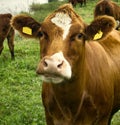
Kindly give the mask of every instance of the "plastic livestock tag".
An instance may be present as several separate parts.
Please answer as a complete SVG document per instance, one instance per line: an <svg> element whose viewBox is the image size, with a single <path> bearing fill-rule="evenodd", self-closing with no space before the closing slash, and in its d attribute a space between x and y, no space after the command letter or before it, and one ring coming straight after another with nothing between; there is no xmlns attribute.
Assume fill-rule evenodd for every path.
<svg viewBox="0 0 120 125"><path fill-rule="evenodd" d="M23 27L22 32L29 35L32 35L32 29L28 27Z"/></svg>
<svg viewBox="0 0 120 125"><path fill-rule="evenodd" d="M96 33L93 39L96 40L101 38L103 34L103 32L101 30L97 33Z"/></svg>

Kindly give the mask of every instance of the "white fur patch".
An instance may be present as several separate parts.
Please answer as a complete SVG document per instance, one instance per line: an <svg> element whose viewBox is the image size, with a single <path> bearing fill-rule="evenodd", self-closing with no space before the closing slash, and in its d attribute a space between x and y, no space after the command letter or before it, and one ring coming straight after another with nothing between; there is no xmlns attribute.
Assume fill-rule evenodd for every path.
<svg viewBox="0 0 120 125"><path fill-rule="evenodd" d="M61 12L62 13L57 13L54 18L51 19L52 22L63 29L64 33L63 34L63 41L65 39L69 32L69 30L71 26L71 21L72 21L68 14L63 13Z"/></svg>

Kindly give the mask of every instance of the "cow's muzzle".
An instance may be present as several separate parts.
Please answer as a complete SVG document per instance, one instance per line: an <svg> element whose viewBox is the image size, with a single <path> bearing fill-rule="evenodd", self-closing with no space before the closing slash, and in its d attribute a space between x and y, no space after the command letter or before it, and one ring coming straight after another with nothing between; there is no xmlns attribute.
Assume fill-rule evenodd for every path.
<svg viewBox="0 0 120 125"><path fill-rule="evenodd" d="M55 53L55 54L49 57L47 56L42 59L39 64L37 70L37 74L40 74L42 77L43 81L50 83L60 83L71 78L72 73L71 71L71 67L69 63L64 57L62 52L58 52L60 53Z"/></svg>

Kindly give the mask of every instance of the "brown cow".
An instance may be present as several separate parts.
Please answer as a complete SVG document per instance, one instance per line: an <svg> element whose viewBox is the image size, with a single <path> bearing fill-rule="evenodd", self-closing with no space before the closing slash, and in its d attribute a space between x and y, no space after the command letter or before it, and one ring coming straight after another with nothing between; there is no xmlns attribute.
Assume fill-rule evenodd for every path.
<svg viewBox="0 0 120 125"><path fill-rule="evenodd" d="M117 28L117 31L120 27L120 6L116 4L117 3L110 1L112 0L101 0L96 4L94 12L94 17L97 17L102 15L106 15L113 16L117 22L116 30Z"/></svg>
<svg viewBox="0 0 120 125"><path fill-rule="evenodd" d="M14 29L11 27L10 22L10 21L12 17L12 15L8 13L9 14L0 14L0 54L1 54L4 47L3 48L3 43L6 37L8 41L8 45L11 53L11 58L14 59Z"/></svg>
<svg viewBox="0 0 120 125"><path fill-rule="evenodd" d="M107 16L101 16L92 21L90 25L86 25L83 21L81 17L77 15L73 9L70 4L65 4L59 8L50 15L41 23L36 22L33 18L25 15L18 15L13 18L11 22L14 28L18 30L21 34L27 37L40 39L40 44L41 60L39 64L37 69L37 73L41 75L43 80L42 92L43 106L44 104L47 125L108 125L112 117L120 108L120 32L114 29L115 25L115 21L113 17Z"/></svg>
<svg viewBox="0 0 120 125"><path fill-rule="evenodd" d="M74 6L76 6L77 3L81 3L80 4L82 8L83 3L85 7L86 5L86 0L69 0L69 4L70 3Z"/></svg>

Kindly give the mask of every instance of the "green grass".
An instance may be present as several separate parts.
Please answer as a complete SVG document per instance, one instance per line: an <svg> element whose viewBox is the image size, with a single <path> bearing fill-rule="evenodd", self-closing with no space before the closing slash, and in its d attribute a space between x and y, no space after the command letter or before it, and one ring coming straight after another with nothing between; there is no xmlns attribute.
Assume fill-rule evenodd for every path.
<svg viewBox="0 0 120 125"><path fill-rule="evenodd" d="M41 89L42 83L40 77L37 76L35 72L39 61L39 43L37 40L21 38L19 35L16 35L15 40L15 60L13 61L11 60L9 51L6 40L4 44L4 49L1 56L0 57L0 125L45 125L45 118L44 111L42 103L41 94ZM32 17L41 22L45 17L60 5L66 2L51 2L50 4L40 5L32 5L32 10L35 10L34 14L30 13ZM78 4L74 10L81 15L86 23L90 23L92 21L93 17L93 8L95 4L95 0L91 0L93 1L88 2L86 7L84 7L80 8ZM112 120L112 125L120 125L120 110L114 117Z"/></svg>
<svg viewBox="0 0 120 125"><path fill-rule="evenodd" d="M6 42L5 44L5 48L0 58L0 125L43 125L45 124L44 111L42 106L41 97L41 82L40 78L36 75L35 71L37 66L37 64L39 61L39 43L34 40L20 39L19 41L15 42L15 61L11 61L11 60L8 48Z"/></svg>

